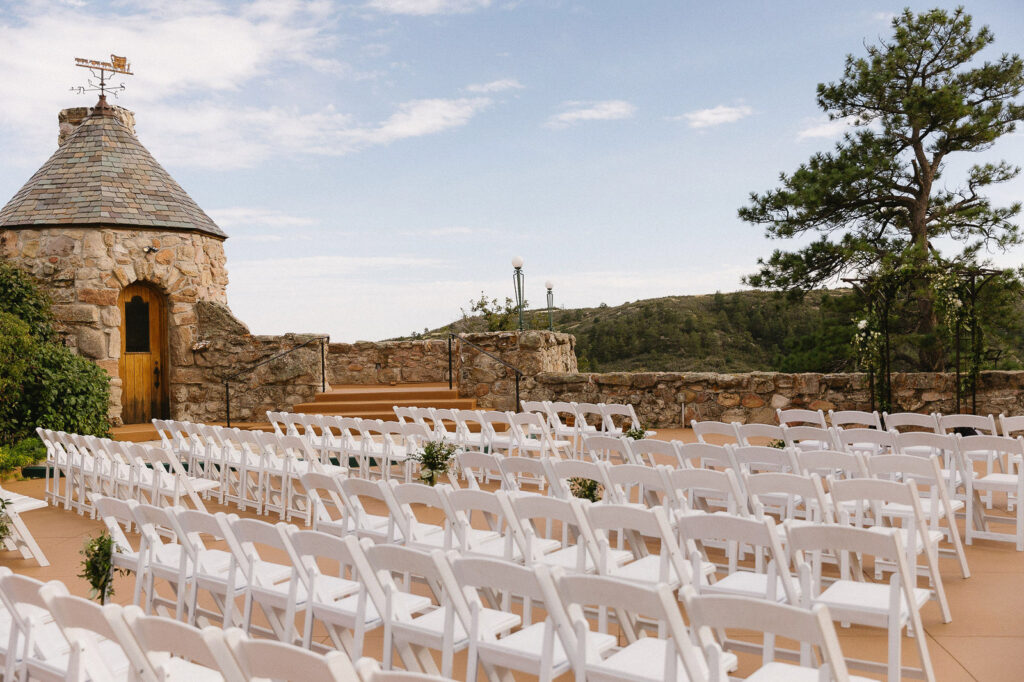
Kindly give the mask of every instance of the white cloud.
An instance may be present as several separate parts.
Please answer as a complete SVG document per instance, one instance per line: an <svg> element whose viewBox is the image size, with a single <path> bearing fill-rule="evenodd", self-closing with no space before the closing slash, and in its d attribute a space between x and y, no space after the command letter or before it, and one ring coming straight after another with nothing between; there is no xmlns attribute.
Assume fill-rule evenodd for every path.
<svg viewBox="0 0 1024 682"><path fill-rule="evenodd" d="M830 139L838 137L850 129L856 119L855 117L849 117L832 120L824 118L804 119L803 126L796 136L798 140L821 138L825 138Z"/></svg>
<svg viewBox="0 0 1024 682"><path fill-rule="evenodd" d="M467 13L491 6L491 0L370 0L367 6L383 13L422 16L442 14L456 14Z"/></svg>
<svg viewBox="0 0 1024 682"><path fill-rule="evenodd" d="M226 229L240 227L274 227L289 228L304 227L316 224L316 220L306 217L290 215L278 210L258 207L230 207L206 211L209 215L221 227Z"/></svg>
<svg viewBox="0 0 1024 682"><path fill-rule="evenodd" d="M469 85L465 89L470 92L477 93L487 93L500 92L517 89L522 89L524 86L516 79L501 79L486 83Z"/></svg>
<svg viewBox="0 0 1024 682"><path fill-rule="evenodd" d="M880 12L874 12L871 16L873 20L886 23L887 24L891 23L894 18L895 18L896 14L891 12L878 11Z"/></svg>
<svg viewBox="0 0 1024 682"><path fill-rule="evenodd" d="M434 134L465 125L477 114L492 104L488 98L456 98L415 100L401 104L395 113L377 124L359 125L348 115L327 107L318 111L306 112L293 108L238 108L206 103L186 107L158 106L139 115L139 137L159 160L170 165L226 169L251 167L275 156L313 155L340 156L373 146L385 145L403 139Z"/></svg>
<svg viewBox="0 0 1024 682"><path fill-rule="evenodd" d="M698 129L716 126L737 121L751 115L754 109L746 105L730 106L720 105L715 107L693 111L677 116L669 117L669 120L684 120L688 123L689 127Z"/></svg>
<svg viewBox="0 0 1024 682"><path fill-rule="evenodd" d="M497 230L486 228L481 228L465 226L445 226L447 227L408 230L404 230L400 233L404 236L417 237L468 237L493 236L498 234Z"/></svg>
<svg viewBox="0 0 1024 682"><path fill-rule="evenodd" d="M607 120L617 120L631 118L636 111L636 107L631 103L623 100L606 100L608 101L588 102L572 101L566 102L562 105L565 110L550 117L545 124L547 127L562 128L584 121Z"/></svg>

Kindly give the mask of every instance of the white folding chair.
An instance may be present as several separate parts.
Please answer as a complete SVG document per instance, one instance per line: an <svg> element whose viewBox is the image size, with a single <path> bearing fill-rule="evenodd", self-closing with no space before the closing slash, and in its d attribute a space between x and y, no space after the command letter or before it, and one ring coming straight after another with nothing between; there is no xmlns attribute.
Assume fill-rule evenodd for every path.
<svg viewBox="0 0 1024 682"><path fill-rule="evenodd" d="M305 682L350 682L357 679L353 664L344 653L336 651L321 655L293 645L280 642L248 638L241 629L233 628L224 633L225 641L245 679L250 680L278 679L287 680L301 679Z"/></svg>
<svg viewBox="0 0 1024 682"><path fill-rule="evenodd" d="M815 427L823 429L827 429L827 425L824 414L822 410L798 409L785 409L777 408L776 413L779 425L787 427L806 426Z"/></svg>
<svg viewBox="0 0 1024 682"><path fill-rule="evenodd" d="M937 548L939 552L955 556L959 562L963 578L971 576L956 520L956 512L965 509L964 501L950 498L938 457L934 455L926 457L899 454L874 457L866 462L870 476L892 480L913 480L922 496L919 503L922 514L926 517L929 529L941 532L952 545L952 549ZM911 511L905 505L890 503L882 505L880 512L884 515L904 516ZM945 520L946 526L940 524Z"/></svg>
<svg viewBox="0 0 1024 682"><path fill-rule="evenodd" d="M469 609L469 621L461 612L462 625L469 637L466 682L475 682L477 674L477 660L504 671L518 671L538 677L540 682L547 682L571 669L569 653L577 650L575 635L548 568L542 565L522 567L499 560L459 556L451 558L452 571L465 596ZM493 633L481 627L481 615L488 604L511 612L514 599L522 602L522 624L518 630ZM602 653L616 645L616 638L609 633L586 633L587 648Z"/></svg>
<svg viewBox="0 0 1024 682"><path fill-rule="evenodd" d="M725 575L711 582L689 581L699 593L731 594L779 602L798 603L799 589L789 570L788 556L783 550L774 521L770 517L746 518L725 514L712 514L697 513L680 517L677 522L679 535L686 542L696 546L689 557L693 567L692 575L707 575L705 568L711 560L709 553L696 549L724 545L726 563L717 565L725 570ZM740 550L754 553L753 566L740 566Z"/></svg>
<svg viewBox="0 0 1024 682"><path fill-rule="evenodd" d="M967 476L967 499L966 544L971 546L974 538L996 540L1015 543L1017 551L1024 551L1024 494L1024 467L1018 465L1016 473L1002 473L1013 471L1012 462L1024 460L1024 437L979 436L958 437L959 449L968 461L984 456L989 463L988 467L991 472L993 462L998 460L1002 472L993 472L978 476ZM984 514L979 522L975 515L976 494L988 494L990 502L996 493L1006 494L1008 507L1016 499L1014 517ZM1015 533L1006 533L990 530L992 523L1011 523L1015 525Z"/></svg>
<svg viewBox="0 0 1024 682"><path fill-rule="evenodd" d="M750 446L754 445L765 446L785 443L785 430L782 426L756 423L744 424L734 423L737 436L737 446Z"/></svg>
<svg viewBox="0 0 1024 682"><path fill-rule="evenodd" d="M806 609L818 604L826 605L833 621L886 629L888 633L888 654L886 662L870 661L847 658L847 666L876 673L887 674L890 681L900 680L903 674L919 676L931 682L936 679L927 645L927 636L921 620L920 609L930 599L930 590L917 588L905 561L906 553L896 529L864 529L832 524L818 525L787 525L788 545L801 580L801 603ZM894 562L895 570L888 584L869 583L857 578L851 568L858 554ZM920 670L903 666L901 632L906 626L914 638L921 663ZM827 552L839 557L840 578L825 587L822 577L822 558Z"/></svg>
<svg viewBox="0 0 1024 682"><path fill-rule="evenodd" d="M850 677L828 608L822 604L816 604L809 610L792 605L776 604L760 600L735 596L712 595L698 596L692 588L686 587L683 592L686 610L691 619L691 628L702 632L705 638L712 637L712 630L741 629L746 634L752 631L763 633L764 642L760 667L745 678L754 682L775 680L817 682L824 680L835 682L866 682L866 678ZM777 635L801 643L798 664L779 661L775 645Z"/></svg>
<svg viewBox="0 0 1024 682"><path fill-rule="evenodd" d="M366 560L362 547L354 536L339 537L316 531L294 531L288 534L289 549L292 556L293 570L292 581L301 584L303 593L308 596L305 608L302 647L328 650L334 648L341 649L354 659L361 656L366 632L381 626L383 622L374 604L383 603L383 593L374 573ZM316 622L322 623L331 641L330 645L315 644L312 637ZM430 600L425 597L420 597L420 609L430 605Z"/></svg>
<svg viewBox="0 0 1024 682"><path fill-rule="evenodd" d="M623 437L619 436L597 435L583 435L582 440L582 446L580 451L583 456L593 462L603 462L613 464L619 464L638 463L631 449L631 443Z"/></svg>
<svg viewBox="0 0 1024 682"><path fill-rule="evenodd" d="M882 416L885 430L895 430L900 433L904 433L903 429L922 429L926 432L935 433L940 433L938 419L935 414L926 414L907 412L903 412L890 414L883 411Z"/></svg>
<svg viewBox="0 0 1024 682"><path fill-rule="evenodd" d="M38 595L62 633L69 647L65 679L72 680L90 679L95 680L155 680L154 672L149 668L133 669L132 662L142 652L136 640L118 636L108 621L107 616L111 611L120 611L121 606L113 605L102 606L83 598L70 595L63 583L52 580L39 588ZM40 648L52 646L57 642L40 643Z"/></svg>
<svg viewBox="0 0 1024 682"><path fill-rule="evenodd" d="M829 418L828 420L830 425L835 428L843 428L852 427L882 430L882 424L877 411L846 410L836 411L830 409L828 414Z"/></svg>
<svg viewBox="0 0 1024 682"><path fill-rule="evenodd" d="M683 680L694 682L724 678L725 671L720 658L714 662L721 667L713 674L703 652L693 639L683 620L676 600L667 585L647 586L635 585L619 579L600 576L563 575L557 579L557 586L576 636L577 650L571 653L577 681L590 680L616 680L647 681ZM587 645L596 638L590 632L607 633L609 622L606 614L609 609L630 615L624 623L620 616L617 624L626 633L626 644L610 650L607 656ZM657 636L641 636L635 632L635 625L643 617L657 622ZM586 615L587 609L597 609L599 616L595 631Z"/></svg>
<svg viewBox="0 0 1024 682"><path fill-rule="evenodd" d="M211 625L201 629L162 616L146 616L138 606L132 606L106 612L107 619L136 669L152 668L155 679L168 682L189 682L193 680L222 679L226 682L242 682L246 679L225 643L223 629ZM131 641L137 642L138 650L134 652L124 645Z"/></svg>
<svg viewBox="0 0 1024 682"><path fill-rule="evenodd" d="M22 514L47 507L47 501L6 490L0 487L0 500L4 501L0 513L6 516L9 530L3 541L4 548L11 550L17 550L26 559L34 559L40 567L48 567L49 563L45 555L22 518Z"/></svg>
<svg viewBox="0 0 1024 682"><path fill-rule="evenodd" d="M664 465L675 467L681 465L678 449L679 442L659 440L652 438L646 438L629 443L629 447L635 458L635 463L649 466Z"/></svg>
<svg viewBox="0 0 1024 682"><path fill-rule="evenodd" d="M731 444L735 444L739 443L739 438L736 432L735 423L728 423L717 421L705 421L691 420L691 427L699 443L709 443L717 445ZM709 436L713 437L712 440L707 440Z"/></svg>
<svg viewBox="0 0 1024 682"><path fill-rule="evenodd" d="M920 496L914 480L903 482L865 478L830 482L830 492L839 512L839 522L867 529L888 529L900 535L901 544L906 550L906 566L915 578L919 573L928 577L932 587L932 597L938 602L944 623L951 622L952 617L938 565L938 543L944 536L943 531L930 529L920 505ZM876 557L874 570L876 579L881 579L884 571L894 568L889 561ZM918 568L917 555L923 555L926 566ZM852 511L845 504L854 506Z"/></svg>
<svg viewBox="0 0 1024 682"><path fill-rule="evenodd" d="M459 622L457 611L468 612L468 606L458 603L464 597L453 576L446 575L450 570L447 560L440 550L429 553L396 545L375 545L366 548L367 558L377 573L378 579L383 587L388 606L384 611L384 637L383 668L392 668L392 645L395 641L416 648L440 651L442 660L441 675L451 678L454 653L469 646L468 632ZM410 591L410 578L414 576L424 581L433 596L435 607L420 614L413 613L403 608L403 602L395 597L398 593ZM520 617L514 613L495 609L483 609L479 615L479 627L494 635L519 625ZM421 654L419 658L421 671L434 674L439 673L431 656ZM396 580L395 575L401 576L402 580Z"/></svg>

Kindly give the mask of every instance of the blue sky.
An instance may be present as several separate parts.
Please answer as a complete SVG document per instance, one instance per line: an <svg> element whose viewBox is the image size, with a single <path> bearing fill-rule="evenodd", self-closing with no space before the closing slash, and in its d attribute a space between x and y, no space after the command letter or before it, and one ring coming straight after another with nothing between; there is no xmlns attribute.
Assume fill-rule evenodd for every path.
<svg viewBox="0 0 1024 682"><path fill-rule="evenodd" d="M272 0L244 3L192 0L0 2L0 81L7 103L0 110L0 202L13 195L55 148L58 109L92 104L94 96L69 93L86 72L72 66L75 56L128 55L136 74L117 103L135 111L139 139L228 234L229 304L255 333L328 332L336 340L380 339L446 323L482 291L500 298L511 295L511 257L525 258L527 299L541 305L549 278L559 306L587 306L664 295L731 291L775 245L735 216L750 191L763 191L815 151L831 147L844 125L828 121L815 105L815 84L839 78L846 53L863 54L863 43L889 34L889 18L907 2L755 1L362 0L358 2ZM1024 53L1024 13L1017 2L972 2L966 10L997 34L993 51ZM1024 134L1016 132L980 157L1024 161ZM1022 198L1024 179L990 192L1002 203ZM1020 265L1024 249L993 257L999 265ZM951 182L962 165L952 164L946 175Z"/></svg>

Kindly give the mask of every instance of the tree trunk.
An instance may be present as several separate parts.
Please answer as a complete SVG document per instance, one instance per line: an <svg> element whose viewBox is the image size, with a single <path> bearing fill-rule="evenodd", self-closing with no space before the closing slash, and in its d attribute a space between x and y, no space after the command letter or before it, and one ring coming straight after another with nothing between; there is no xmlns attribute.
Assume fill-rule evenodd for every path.
<svg viewBox="0 0 1024 682"><path fill-rule="evenodd" d="M929 264L929 245L926 215L930 191L925 190L912 212L912 235L913 239L911 261L916 270L912 286L912 293L917 301L917 326L916 331L920 336L918 347L918 370L923 371L939 371L943 369L943 361L944 355L941 340L937 335L938 322L935 311L934 292L923 270Z"/></svg>

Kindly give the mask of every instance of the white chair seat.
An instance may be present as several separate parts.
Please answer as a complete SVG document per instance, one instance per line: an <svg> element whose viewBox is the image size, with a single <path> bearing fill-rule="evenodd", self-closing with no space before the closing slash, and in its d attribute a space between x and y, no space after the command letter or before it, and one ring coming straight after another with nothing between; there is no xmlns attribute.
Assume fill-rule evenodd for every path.
<svg viewBox="0 0 1024 682"><path fill-rule="evenodd" d="M1019 478L1017 474L997 473L993 473L976 478L973 484L975 488L1000 492L1016 492Z"/></svg>
<svg viewBox="0 0 1024 682"><path fill-rule="evenodd" d="M536 560L549 566L557 566L569 571L576 571L579 564L579 549L573 546L569 546L543 555ZM630 560L633 555L629 550L610 550L609 555L612 565L621 566ZM596 567L588 552L584 551L584 571L590 573L595 571Z"/></svg>
<svg viewBox="0 0 1024 682"><path fill-rule="evenodd" d="M20 494L9 492L5 490L0 494L7 503L6 508L11 511L21 514L30 511L47 507L48 505L47 501Z"/></svg>
<svg viewBox="0 0 1024 682"><path fill-rule="evenodd" d="M482 651L492 651L518 662L521 661L538 666L542 655L545 635L545 624L540 621L496 641L480 641L477 646ZM590 632L586 635L589 642L597 651L602 653L617 645L617 637L606 633ZM552 652L553 668L557 671L559 667L566 666L569 662L559 638L554 636Z"/></svg>
<svg viewBox="0 0 1024 682"><path fill-rule="evenodd" d="M872 526L867 530L883 533L890 533L894 531L900 535L903 547L907 547L909 543L909 530L904 528L896 528L876 526ZM941 542L947 536L942 530L928 529L929 541L934 544ZM915 544L918 554L923 550L922 543L916 540Z"/></svg>
<svg viewBox="0 0 1024 682"><path fill-rule="evenodd" d="M882 514L888 516L909 517L913 512L910 506L901 504L891 503L886 503L881 508ZM921 498L919 502L922 513L926 518L930 518L933 506L931 498ZM950 499L950 508L955 512L963 510L965 506L964 501L957 499ZM940 516L944 514L946 509L939 502L937 511Z"/></svg>
<svg viewBox="0 0 1024 682"><path fill-rule="evenodd" d="M218 671L198 665L182 658L174 657L168 657L165 661L159 664L159 669L168 681L186 680L190 682L221 682L225 679Z"/></svg>
<svg viewBox="0 0 1024 682"><path fill-rule="evenodd" d="M760 668L751 675L745 678L745 682L820 682L821 678L818 670L774 661ZM869 678L851 675L847 678L852 682L871 682Z"/></svg>
<svg viewBox="0 0 1024 682"><path fill-rule="evenodd" d="M520 624L521 620L517 614L503 611L485 608L480 611L479 627L481 632L491 635L496 635L501 632L515 627ZM408 623L395 623L396 630L411 627L426 633L432 633L440 637L444 631L444 623L447 612L447 607L440 607L414 619ZM459 619L453 615L453 626L454 642L458 643L466 640L468 636Z"/></svg>
<svg viewBox="0 0 1024 682"><path fill-rule="evenodd" d="M326 614L331 614L342 617L346 624L354 623L358 614L359 594L354 594L332 602L314 602L311 609L318 618ZM392 595L397 607L412 613L417 613L429 608L432 604L431 598L424 596L401 592ZM364 622L373 623L380 620L379 614L371 600L367 599L364 604Z"/></svg>
<svg viewBox="0 0 1024 682"><path fill-rule="evenodd" d="M887 584L859 582L847 580L837 580L819 595L815 601L826 605L830 609L833 620L846 620L850 614L869 613L879 616L888 616L891 596L891 587ZM914 588L913 595L919 609L930 600L930 589ZM908 617L906 601L900 600L900 618ZM856 618L848 618L852 622L858 622Z"/></svg>
<svg viewBox="0 0 1024 682"><path fill-rule="evenodd" d="M656 584L660 582L665 582L674 587L681 584L680 578L670 564L668 568L668 579L662 579L661 574L661 558L657 555L649 555L610 570L610 575L635 583ZM703 574L707 576L713 574L717 568L710 562L703 562L702 567Z"/></svg>
<svg viewBox="0 0 1024 682"><path fill-rule="evenodd" d="M766 599L768 592L768 575L746 571L737 571L701 589L710 592L717 592L751 597L759 599ZM776 602L786 602L787 598L784 588L784 584L781 578L776 577ZM799 588L795 584L794 588Z"/></svg>
<svg viewBox="0 0 1024 682"><path fill-rule="evenodd" d="M661 681L665 679L664 665L667 646L666 640L650 637L644 637L618 651L599 663L588 665L588 679L601 678L601 672L606 671L611 675L617 674L632 680L648 679ZM682 682L688 680L682 661L677 659L676 664L676 679Z"/></svg>

